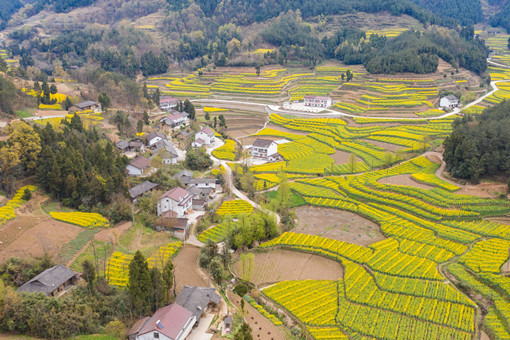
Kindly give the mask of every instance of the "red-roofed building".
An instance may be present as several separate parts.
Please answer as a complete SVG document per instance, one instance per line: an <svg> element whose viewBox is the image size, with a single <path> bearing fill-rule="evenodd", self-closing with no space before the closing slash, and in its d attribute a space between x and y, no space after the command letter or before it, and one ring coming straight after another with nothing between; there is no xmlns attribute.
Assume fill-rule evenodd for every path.
<svg viewBox="0 0 510 340"><path fill-rule="evenodd" d="M179 127L184 125L188 122L188 118L186 114L187 113L183 113L176 111L172 111L171 114L160 119L160 122L170 126L173 127Z"/></svg>
<svg viewBox="0 0 510 340"><path fill-rule="evenodd" d="M321 107L326 108L332 105L332 101L330 97L316 96L306 95L304 98L304 104L305 106L316 107Z"/></svg>
<svg viewBox="0 0 510 340"><path fill-rule="evenodd" d="M128 173L128 175L133 176L139 176L143 175L144 171L150 167L150 160L143 156L140 156L135 159L131 160L129 164L127 165L126 169Z"/></svg>
<svg viewBox="0 0 510 340"><path fill-rule="evenodd" d="M173 305L166 306L157 310L152 317L146 320L141 328L139 329L135 339L138 340L152 340L156 339L165 340L184 340L190 333L196 321L196 317L191 312L177 304L171 304Z"/></svg>
<svg viewBox="0 0 510 340"><path fill-rule="evenodd" d="M177 106L179 101L175 98L171 97L161 97L160 100L160 108L163 110L169 110Z"/></svg>
<svg viewBox="0 0 510 340"><path fill-rule="evenodd" d="M186 190L179 187L177 187L164 193L159 199L157 205L157 211L158 217L168 211L172 211L177 215L174 217L182 218L186 214L192 211L192 203L193 195Z"/></svg>
<svg viewBox="0 0 510 340"><path fill-rule="evenodd" d="M204 128L195 134L195 140L192 145L193 147L197 147L213 145L214 143L215 137L215 133L212 129L208 127L204 127Z"/></svg>

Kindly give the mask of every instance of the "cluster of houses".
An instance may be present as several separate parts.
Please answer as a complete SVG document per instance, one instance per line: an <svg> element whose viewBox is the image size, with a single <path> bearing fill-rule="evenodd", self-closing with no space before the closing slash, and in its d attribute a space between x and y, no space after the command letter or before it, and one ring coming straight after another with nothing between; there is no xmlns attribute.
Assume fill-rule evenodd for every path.
<svg viewBox="0 0 510 340"><path fill-rule="evenodd" d="M154 339L177 340L186 339L194 327L198 325L202 316L218 307L222 299L216 292L215 288L185 286L177 296L173 304L160 308L154 313L152 317L146 317L137 321L128 332L128 340L145 340ZM228 322L232 323L231 317L229 321L225 321L226 327Z"/></svg>
<svg viewBox="0 0 510 340"><path fill-rule="evenodd" d="M221 296L217 294L215 288L188 286L184 286L177 296L173 304L161 308L156 311L152 317L146 317L138 320L131 328L128 333L128 339L133 340L161 339L174 340L185 339L198 324L203 315L210 312L217 313L219 305L222 300ZM60 264L44 271L27 282L18 289L20 292L31 293L42 293L47 296L56 297L61 296L71 290L81 278L82 275ZM232 321L232 317L227 317L224 322L225 326L230 328Z"/></svg>

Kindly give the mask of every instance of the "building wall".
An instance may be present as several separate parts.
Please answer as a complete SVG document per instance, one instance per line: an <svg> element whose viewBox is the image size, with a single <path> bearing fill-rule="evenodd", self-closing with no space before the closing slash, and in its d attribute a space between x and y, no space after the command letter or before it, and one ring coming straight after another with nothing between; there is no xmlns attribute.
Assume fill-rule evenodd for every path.
<svg viewBox="0 0 510 340"><path fill-rule="evenodd" d="M188 200L190 201L184 206L179 206L177 202L167 197L164 198L158 202L157 207L157 212L158 216L161 216L164 212L171 211L175 212L177 215L177 217L184 217L185 212L191 209L192 200Z"/></svg>
<svg viewBox="0 0 510 340"><path fill-rule="evenodd" d="M149 146L152 146L162 140L164 138L162 138L158 136L154 137L150 142L149 140Z"/></svg>
<svg viewBox="0 0 510 340"><path fill-rule="evenodd" d="M275 143L271 143L271 144L268 149L267 151L267 155L271 155L277 152L277 144Z"/></svg>
<svg viewBox="0 0 510 340"><path fill-rule="evenodd" d="M159 338L155 338L154 336L154 332L150 332L145 334L137 336L136 339L137 340L175 340L170 338L165 335L158 332L159 334Z"/></svg>
<svg viewBox="0 0 510 340"><path fill-rule="evenodd" d="M178 160L177 162L177 158L165 158L164 160L163 158L163 163L166 164L177 164Z"/></svg>
<svg viewBox="0 0 510 340"><path fill-rule="evenodd" d="M131 165L128 165L126 168L128 172L128 175L133 176L139 176L143 174L143 171Z"/></svg>

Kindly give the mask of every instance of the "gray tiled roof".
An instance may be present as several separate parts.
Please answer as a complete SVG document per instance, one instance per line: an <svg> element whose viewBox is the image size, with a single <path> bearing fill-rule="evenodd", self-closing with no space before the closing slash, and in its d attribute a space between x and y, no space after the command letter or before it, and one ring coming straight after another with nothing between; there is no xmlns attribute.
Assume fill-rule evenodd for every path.
<svg viewBox="0 0 510 340"><path fill-rule="evenodd" d="M137 197L150 190L158 186L160 184L154 183L153 183L148 180L144 182L133 187L129 189L129 193L131 197L132 198L133 198Z"/></svg>
<svg viewBox="0 0 510 340"><path fill-rule="evenodd" d="M88 100L81 102L77 104L75 104L75 106L81 109L83 109L90 106L94 105L98 105L99 103L94 101Z"/></svg>
<svg viewBox="0 0 510 340"><path fill-rule="evenodd" d="M268 148L273 142L274 141L263 139L256 139L254 143L253 144L254 147Z"/></svg>
<svg viewBox="0 0 510 340"><path fill-rule="evenodd" d="M18 289L21 292L41 292L48 295L60 286L73 277L77 274L77 273L60 264L44 271L27 282Z"/></svg>
<svg viewBox="0 0 510 340"><path fill-rule="evenodd" d="M123 150L129 147L129 143L124 140L120 140L120 141L116 143L116 145L119 149Z"/></svg>
<svg viewBox="0 0 510 340"><path fill-rule="evenodd" d="M221 297L217 294L215 288L201 287L188 286L184 286L181 291L176 298L175 302L186 309L192 312L196 317L198 321L210 302L217 304L221 301Z"/></svg>

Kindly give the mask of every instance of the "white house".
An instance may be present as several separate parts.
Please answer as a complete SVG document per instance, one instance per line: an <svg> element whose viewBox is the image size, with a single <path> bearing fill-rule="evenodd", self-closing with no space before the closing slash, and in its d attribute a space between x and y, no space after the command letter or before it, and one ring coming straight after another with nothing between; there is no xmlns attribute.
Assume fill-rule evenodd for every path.
<svg viewBox="0 0 510 340"><path fill-rule="evenodd" d="M208 127L204 127L204 128L195 134L195 140L192 144L193 148L194 147L208 146L214 144L214 142L215 134L213 130Z"/></svg>
<svg viewBox="0 0 510 340"><path fill-rule="evenodd" d="M257 158L261 158L269 161L269 158L274 159L277 154L277 145L274 141L263 139L258 138L252 145L251 149L251 153L253 157Z"/></svg>
<svg viewBox="0 0 510 340"><path fill-rule="evenodd" d="M169 141L165 139L161 140L155 144L156 149L155 154L159 154L161 157L163 164L177 164L178 162L178 154L173 144Z"/></svg>
<svg viewBox="0 0 510 340"><path fill-rule="evenodd" d="M305 106L326 108L332 105L332 101L330 97L305 95L304 100L304 104Z"/></svg>
<svg viewBox="0 0 510 340"><path fill-rule="evenodd" d="M149 147L151 147L155 145L157 143L162 140L166 140L167 138L164 134L158 131L154 131L147 135L147 143Z"/></svg>
<svg viewBox="0 0 510 340"><path fill-rule="evenodd" d="M174 217L182 218L186 214L192 210L192 203L193 195L186 190L179 187L177 187L164 193L159 199L157 206L157 215L160 216L164 213L168 211L172 211L175 215Z"/></svg>
<svg viewBox="0 0 510 340"><path fill-rule="evenodd" d="M459 106L459 100L453 95L449 95L440 99L440 108L445 109L452 109Z"/></svg>
<svg viewBox="0 0 510 340"><path fill-rule="evenodd" d="M140 320L134 325L138 327L138 329L133 327L129 333L129 339L142 340L152 340L156 339L161 340L184 340L190 333L196 322L196 317L192 312L183 307L175 303L174 304L158 309L151 318L147 318Z"/></svg>
<svg viewBox="0 0 510 340"><path fill-rule="evenodd" d="M210 188L215 189L216 187L216 179L214 178L199 178L195 179L191 179L188 184L189 188L196 187L202 189L208 189Z"/></svg>
<svg viewBox="0 0 510 340"><path fill-rule="evenodd" d="M178 101L176 98L170 97L161 97L160 100L160 109L163 110L169 110L176 107L178 105Z"/></svg>
<svg viewBox="0 0 510 340"><path fill-rule="evenodd" d="M189 119L188 118L186 113L182 113L177 111L173 111L172 114L171 114L160 119L160 122L170 126L174 128L174 127L178 127L186 125Z"/></svg>
<svg viewBox="0 0 510 340"><path fill-rule="evenodd" d="M139 176L143 175L144 171L150 167L150 160L143 156L140 156L130 161L130 163L126 166L126 170L127 170L129 176Z"/></svg>

